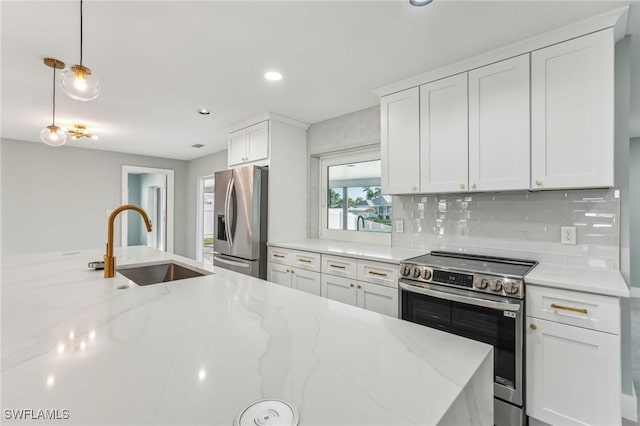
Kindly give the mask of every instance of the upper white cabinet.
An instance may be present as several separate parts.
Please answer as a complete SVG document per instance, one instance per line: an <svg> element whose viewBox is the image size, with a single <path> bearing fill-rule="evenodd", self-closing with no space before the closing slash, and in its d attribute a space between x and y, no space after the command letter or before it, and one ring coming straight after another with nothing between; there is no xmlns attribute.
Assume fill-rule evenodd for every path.
<svg viewBox="0 0 640 426"><path fill-rule="evenodd" d="M467 72L427 84L420 87L420 148L421 192L444 192L463 191L467 189L468 177L468 141L467 96Z"/></svg>
<svg viewBox="0 0 640 426"><path fill-rule="evenodd" d="M527 189L530 187L530 137L529 54L520 56L473 70L468 73L469 97L469 185L471 191L485 191Z"/></svg>
<svg viewBox="0 0 640 426"><path fill-rule="evenodd" d="M264 121L254 125L230 133L228 137L229 141L228 152L228 166L239 165L245 163L252 163L261 160L266 160L269 156L269 121Z"/></svg>
<svg viewBox="0 0 640 426"><path fill-rule="evenodd" d="M383 194L415 193L419 192L420 175L419 92L419 88L416 87L386 96L381 99L381 146L382 172L381 181Z"/></svg>
<svg viewBox="0 0 640 426"><path fill-rule="evenodd" d="M595 187L608 187L614 185L614 37L613 28L558 44L533 52L531 60L532 126L532 189Z"/></svg>
<svg viewBox="0 0 640 426"><path fill-rule="evenodd" d="M381 110L383 194L397 194L607 187L614 186L614 27L595 30L559 39L558 33L546 38L540 36L530 41L439 69L406 80L409 89L401 90L400 83L388 87L393 93L381 93Z"/></svg>

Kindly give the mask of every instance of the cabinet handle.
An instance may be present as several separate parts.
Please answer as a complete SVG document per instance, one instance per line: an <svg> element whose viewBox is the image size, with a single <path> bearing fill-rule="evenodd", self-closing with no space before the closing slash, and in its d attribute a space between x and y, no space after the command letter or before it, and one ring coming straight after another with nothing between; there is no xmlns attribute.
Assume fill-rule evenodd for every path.
<svg viewBox="0 0 640 426"><path fill-rule="evenodd" d="M465 189L465 184L460 184L459 187L460 185L460 189Z"/></svg>
<svg viewBox="0 0 640 426"><path fill-rule="evenodd" d="M536 180L535 183L537 186L541 186L542 185L542 181L540 180Z"/></svg>
<svg viewBox="0 0 640 426"><path fill-rule="evenodd" d="M585 314L587 314L588 310L584 308L576 308L559 305L552 303L550 308L564 310L574 312Z"/></svg>
<svg viewBox="0 0 640 426"><path fill-rule="evenodd" d="M294 274L295 273L294 270L291 270L291 273Z"/></svg>
<svg viewBox="0 0 640 426"><path fill-rule="evenodd" d="M286 269L286 271L287 273L292 272L288 269Z"/></svg>
<svg viewBox="0 0 640 426"><path fill-rule="evenodd" d="M300 262L307 263L311 263L312 261L312 260L304 258L298 258L299 263Z"/></svg>
<svg viewBox="0 0 640 426"><path fill-rule="evenodd" d="M354 286L354 284L352 283L350 283L350 287L353 288Z"/></svg>
<svg viewBox="0 0 640 426"><path fill-rule="evenodd" d="M531 330L537 330L537 326L535 324L531 323L529 326Z"/></svg>
<svg viewBox="0 0 640 426"><path fill-rule="evenodd" d="M368 271L368 274L383 277L387 277L387 275L386 273L382 273L373 271Z"/></svg>
<svg viewBox="0 0 640 426"><path fill-rule="evenodd" d="M343 265L330 264L329 266L333 268L343 269L347 268Z"/></svg>
<svg viewBox="0 0 640 426"><path fill-rule="evenodd" d="M282 258L283 258L286 256L278 254L273 254L273 257Z"/></svg>
<svg viewBox="0 0 640 426"><path fill-rule="evenodd" d="M476 189L477 187L476 183L473 183L471 186L472 189Z"/></svg>
<svg viewBox="0 0 640 426"><path fill-rule="evenodd" d="M416 186L412 186L411 189L413 191L414 191L418 188Z"/></svg>
<svg viewBox="0 0 640 426"><path fill-rule="evenodd" d="M361 285L357 285L357 286L358 289L362 289L362 286Z"/></svg>

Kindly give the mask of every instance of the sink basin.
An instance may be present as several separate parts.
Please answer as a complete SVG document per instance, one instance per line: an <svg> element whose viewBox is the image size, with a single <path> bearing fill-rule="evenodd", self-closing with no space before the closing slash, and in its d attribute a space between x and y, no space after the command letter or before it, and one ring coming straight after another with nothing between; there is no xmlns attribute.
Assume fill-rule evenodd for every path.
<svg viewBox="0 0 640 426"><path fill-rule="evenodd" d="M203 270L192 269L173 262L164 263L137 267L133 266L129 266L117 269L117 272L121 274L138 285L142 286L191 278L212 274Z"/></svg>

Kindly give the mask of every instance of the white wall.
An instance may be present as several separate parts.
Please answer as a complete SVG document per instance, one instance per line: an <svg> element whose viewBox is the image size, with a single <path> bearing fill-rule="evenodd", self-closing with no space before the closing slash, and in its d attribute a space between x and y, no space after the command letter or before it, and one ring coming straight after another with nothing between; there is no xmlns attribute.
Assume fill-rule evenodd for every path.
<svg viewBox="0 0 640 426"><path fill-rule="evenodd" d="M216 171L227 170L227 151L225 150L189 161L187 167L186 204L187 214L186 227L187 231L185 240L186 246L186 256L195 259L196 257L196 245L198 205L198 191L199 179L204 176L213 175Z"/></svg>
<svg viewBox="0 0 640 426"><path fill-rule="evenodd" d="M121 205L121 181L122 165L127 165L171 169L175 170L175 254L186 255L187 207L185 188L187 183L187 162L160 158L70 147L52 148L40 143L2 139L0 146L2 151L1 162L2 235L1 246L3 255L99 248L106 247L107 219L105 212ZM115 245L120 244L119 220L116 220Z"/></svg>

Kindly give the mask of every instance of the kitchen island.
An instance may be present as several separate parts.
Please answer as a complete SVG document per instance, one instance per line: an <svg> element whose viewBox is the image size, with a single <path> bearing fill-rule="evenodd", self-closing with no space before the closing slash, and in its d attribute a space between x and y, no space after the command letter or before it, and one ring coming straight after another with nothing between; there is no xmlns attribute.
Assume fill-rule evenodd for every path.
<svg viewBox="0 0 640 426"><path fill-rule="evenodd" d="M211 275L139 287L120 274L105 280L102 271L87 270L88 262L102 259L102 250L92 250L2 258L2 424L200 424L231 425L240 411L257 399L278 398L293 404L300 411L300 425L425 425L438 424L493 425L493 358L491 346L414 324L144 247L116 249L117 266L152 264L169 260L210 271ZM40 415L56 416L59 420L32 419Z"/></svg>

